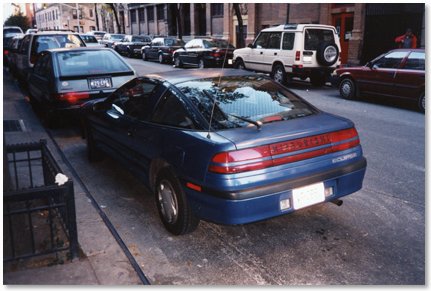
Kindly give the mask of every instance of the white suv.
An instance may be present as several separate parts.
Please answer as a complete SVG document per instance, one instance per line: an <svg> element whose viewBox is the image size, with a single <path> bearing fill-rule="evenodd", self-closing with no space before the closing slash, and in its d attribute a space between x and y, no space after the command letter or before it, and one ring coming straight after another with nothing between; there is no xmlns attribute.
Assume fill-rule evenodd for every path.
<svg viewBox="0 0 431 291"><path fill-rule="evenodd" d="M309 77L313 85L318 86L322 86L328 79L331 74L340 64L340 44L336 29L332 26L315 24L286 24L262 30L252 44L245 48L235 50L233 60L236 68L252 70L269 73L274 80L280 83L285 84L287 80L293 77L299 77L302 79Z"/></svg>

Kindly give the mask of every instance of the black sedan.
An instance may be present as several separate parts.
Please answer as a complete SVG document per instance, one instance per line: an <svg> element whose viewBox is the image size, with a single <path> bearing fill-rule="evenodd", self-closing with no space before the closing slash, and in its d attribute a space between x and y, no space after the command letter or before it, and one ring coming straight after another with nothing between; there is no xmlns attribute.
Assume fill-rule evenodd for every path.
<svg viewBox="0 0 431 291"><path fill-rule="evenodd" d="M174 65L177 67L181 67L187 65L200 68L211 67L220 67L224 64L226 66L231 66L233 57L234 46L230 44L225 40L221 39L193 39L187 43L184 47L175 51L173 57Z"/></svg>
<svg viewBox="0 0 431 291"><path fill-rule="evenodd" d="M31 73L28 80L30 99L33 105L42 112L46 118L49 126L56 120L59 115L58 113L75 112L84 101L91 99L106 97L123 84L137 75L133 68L129 65L113 50L106 48L94 48L85 47L81 48L67 49L63 48L46 50L42 52Z"/></svg>
<svg viewBox="0 0 431 291"><path fill-rule="evenodd" d="M146 45L147 45L151 42L151 38L149 36L137 35L127 35L119 42L115 42L112 47L114 49L119 53L123 55L125 55L129 57L133 57L141 54L141 48Z"/></svg>
<svg viewBox="0 0 431 291"><path fill-rule="evenodd" d="M183 40L170 37L166 38L157 37L153 39L149 45L142 47L142 58L145 62L150 59L158 59L159 63L170 62L172 61L173 52L178 49L184 46L184 42Z"/></svg>

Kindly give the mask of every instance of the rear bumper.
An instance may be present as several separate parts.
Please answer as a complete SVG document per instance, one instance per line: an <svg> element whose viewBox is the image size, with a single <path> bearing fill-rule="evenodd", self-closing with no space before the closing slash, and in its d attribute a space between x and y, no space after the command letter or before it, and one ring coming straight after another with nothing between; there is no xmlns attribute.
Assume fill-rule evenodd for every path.
<svg viewBox="0 0 431 291"><path fill-rule="evenodd" d="M314 175L284 181L276 184L268 185L258 188L245 190L240 193L231 193L212 191L197 192L188 188L184 187L185 190L195 215L202 219L222 224L244 224L263 220L290 213L296 211L293 207L286 209L280 209L280 201L289 199L292 206L292 189L320 182L324 183L325 189L332 188L332 194L325 197L325 202L333 200L353 193L361 189L366 169L366 158L361 158L360 160L352 164Z"/></svg>

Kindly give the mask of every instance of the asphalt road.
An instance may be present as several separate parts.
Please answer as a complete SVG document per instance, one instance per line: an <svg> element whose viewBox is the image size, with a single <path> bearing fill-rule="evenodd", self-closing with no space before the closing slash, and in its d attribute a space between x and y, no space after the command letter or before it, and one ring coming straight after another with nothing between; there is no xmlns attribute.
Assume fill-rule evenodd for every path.
<svg viewBox="0 0 431 291"><path fill-rule="evenodd" d="M371 101L347 101L340 98L336 90L329 87L316 89L305 83L298 83L291 86L295 92L322 110L347 117L355 122L368 163L363 190L343 198L344 204L340 207L330 203L313 206L289 215L253 224L238 226L225 226L202 222L196 231L188 235L176 237L169 234L159 220L153 196L140 182L113 160L108 158L98 163L90 164L86 158L86 145L74 128L62 128L51 131L65 154L103 210L112 222L152 284L245 285L323 285L334 284L371 285L425 284L425 115L412 110L409 106L378 103ZM161 65L155 62L144 62L139 59L127 59L141 74L158 72L173 69L171 65Z"/></svg>

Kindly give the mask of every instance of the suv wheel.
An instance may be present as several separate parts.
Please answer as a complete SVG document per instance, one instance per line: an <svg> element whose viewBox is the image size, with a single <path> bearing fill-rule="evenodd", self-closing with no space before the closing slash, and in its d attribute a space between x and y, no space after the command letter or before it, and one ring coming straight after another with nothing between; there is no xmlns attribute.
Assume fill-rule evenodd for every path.
<svg viewBox="0 0 431 291"><path fill-rule="evenodd" d="M243 61L241 58L240 58L236 60L235 65L234 64L235 69L240 69L244 70L246 69Z"/></svg>
<svg viewBox="0 0 431 291"><path fill-rule="evenodd" d="M339 92L342 98L346 99L351 100L355 99L356 93L355 82L354 84L353 80L347 78L342 80L339 86Z"/></svg>
<svg viewBox="0 0 431 291"><path fill-rule="evenodd" d="M319 47L317 51L317 55L316 55L318 63L324 66L330 66L336 63L338 59L339 55L339 51L338 47L335 43L331 43L323 42Z"/></svg>
<svg viewBox="0 0 431 291"><path fill-rule="evenodd" d="M286 73L282 65L280 64L276 64L273 68L271 75L271 76L274 80L276 82L284 85L286 82Z"/></svg>

